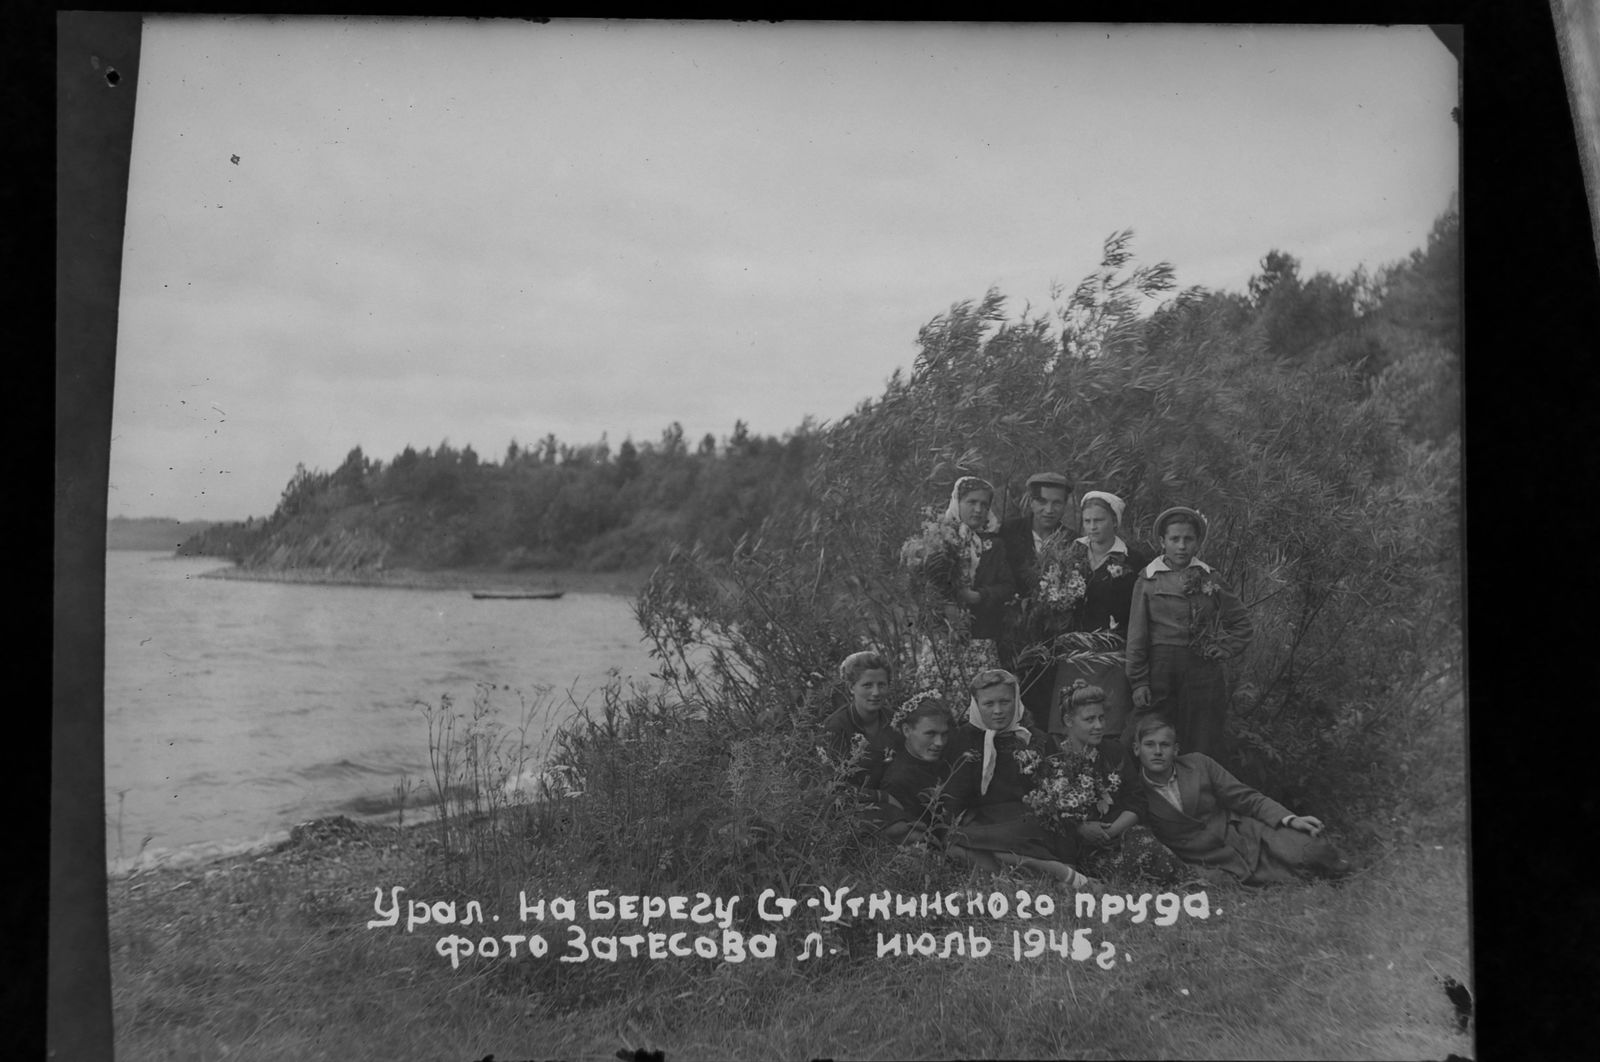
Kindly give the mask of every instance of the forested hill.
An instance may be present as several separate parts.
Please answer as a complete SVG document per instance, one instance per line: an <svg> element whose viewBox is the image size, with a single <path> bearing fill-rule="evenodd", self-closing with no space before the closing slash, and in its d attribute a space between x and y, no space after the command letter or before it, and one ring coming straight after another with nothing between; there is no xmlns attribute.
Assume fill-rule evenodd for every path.
<svg viewBox="0 0 1600 1062"><path fill-rule="evenodd" d="M332 473L297 468L274 513L267 520L218 525L185 541L180 554L224 556L250 568L329 567L342 570L429 569L457 567L564 568L610 571L656 562L676 544L699 543L714 553L728 554L741 537L759 528L776 493L798 478L806 462L810 424L780 438L752 435L742 421L721 441L708 434L691 449L676 422L655 442L570 446L551 436L526 449L513 441L500 461L482 460L471 446L406 449L388 461L369 459L358 445Z"/></svg>
<svg viewBox="0 0 1600 1062"><path fill-rule="evenodd" d="M655 442L570 446L551 436L528 448L513 441L499 461L482 459L471 446L405 450L387 461L369 459L358 445L331 473L297 468L275 512L265 520L214 526L184 542L180 553L224 556L253 568L329 567L342 570L461 567L620 569L660 561L677 545L697 545L707 557L729 557L743 536L783 538L798 521L816 520L855 469L883 467L893 479L868 485L869 495L841 501L848 509L875 510L907 489L933 502L961 470L987 475L1001 488L1003 508L1014 510L1022 480L1037 467L1060 467L1127 495L1140 512L1179 489L1190 500L1222 507L1241 486L1226 473L1261 450L1341 465L1375 486L1391 478L1405 439L1427 450L1453 447L1459 418L1460 336L1459 219L1454 206L1437 220L1424 248L1372 274L1301 276L1298 260L1277 250L1267 254L1245 293L1184 290L1149 317L1135 312L1144 299L1172 291L1171 266L1131 268L1127 232L1108 239L1102 265L1048 315L1008 322L998 291L934 318L918 338L925 352L911 381L896 375L882 398L821 429L808 422L781 438L753 436L740 421L730 437L689 442L675 423ZM915 417L940 434L907 447L897 420L909 386L937 369L961 378ZM1309 427L1312 411L1350 417L1339 454L1307 453L1291 426ZM1284 423L1290 433L1257 439L1246 421L1268 417L1270 402L1310 405ZM1074 443L1051 424L1065 402L1077 409L1072 423L1095 432ZM1200 428L1218 416L1245 418L1214 438ZM1125 367L1141 367L1150 377L1111 382ZM1026 382L1011 363L1046 366Z"/></svg>

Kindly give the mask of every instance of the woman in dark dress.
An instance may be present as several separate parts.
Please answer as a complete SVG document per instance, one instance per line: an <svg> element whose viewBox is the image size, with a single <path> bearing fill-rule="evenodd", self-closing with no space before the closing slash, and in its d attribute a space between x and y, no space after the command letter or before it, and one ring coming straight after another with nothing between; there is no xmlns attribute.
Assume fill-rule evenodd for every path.
<svg viewBox="0 0 1600 1062"><path fill-rule="evenodd" d="M1125 648L1132 596L1139 571L1155 557L1154 551L1137 544L1131 546L1118 534L1125 506L1122 499L1105 491L1088 491L1079 502L1082 535L1074 544L1084 550L1088 570L1086 591L1073 618L1073 631L1095 633L1107 642L1099 652L1115 654L1115 659L1063 661L1057 675L1057 690L1067 690L1078 679L1106 693L1104 735L1113 744L1123 744L1124 729L1133 709L1132 691L1125 669ZM1064 735L1068 727L1058 708L1066 702L1061 698L1048 726L1053 735Z"/></svg>
<svg viewBox="0 0 1600 1062"><path fill-rule="evenodd" d="M939 838L948 824L948 813L945 807L952 764L943 756L954 722L950 711L937 691L925 691L915 695L896 710L891 723L901 736L899 748L891 752L882 776L881 787L888 809L885 814L884 837L888 840L913 842Z"/></svg>
<svg viewBox="0 0 1600 1062"><path fill-rule="evenodd" d="M957 824L949 833L949 841L967 851L978 864L995 870L1001 864L1021 866L1045 873L1076 889L1092 888L1097 884L1069 865L1071 842L1045 828L1024 804L1024 797L1034 786L1034 775L1044 758L1058 749L1048 733L1024 726L1020 721L1023 709L1015 676L998 668L981 672L974 680L966 724L958 727L945 754L955 765L950 781L951 806L958 813Z"/></svg>
<svg viewBox="0 0 1600 1062"><path fill-rule="evenodd" d="M1106 808L1096 810L1071 831L1074 865L1089 876L1116 885L1142 881L1168 887L1191 877L1185 864L1159 842L1149 828L1139 823L1145 812L1145 796L1138 774L1138 764L1120 744L1104 739L1107 693L1078 679L1072 688L1062 691L1062 718L1067 722L1061 753L1092 765L1099 791L1110 794Z"/></svg>
<svg viewBox="0 0 1600 1062"><path fill-rule="evenodd" d="M889 749L899 742L899 734L889 723L886 707L891 670L887 659L877 652L863 651L850 654L839 665L839 675L848 692L851 701L826 718L822 725L825 749L843 768L845 781L877 798Z"/></svg>

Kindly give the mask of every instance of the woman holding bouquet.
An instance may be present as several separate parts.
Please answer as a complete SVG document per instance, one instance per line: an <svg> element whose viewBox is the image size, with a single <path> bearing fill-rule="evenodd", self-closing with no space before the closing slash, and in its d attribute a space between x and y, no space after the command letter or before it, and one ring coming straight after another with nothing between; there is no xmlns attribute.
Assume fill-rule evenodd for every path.
<svg viewBox="0 0 1600 1062"><path fill-rule="evenodd" d="M1035 775L1045 758L1058 750L1050 735L1021 724L1022 709L1016 677L1000 668L981 672L973 681L966 725L959 726L945 753L954 765L948 788L951 808L957 815L957 825L948 832L949 841L969 853L973 863L996 870L999 864L1016 865L1043 872L1076 889L1092 888L1097 884L1069 865L1071 843L1044 828L1023 800L1035 785Z"/></svg>
<svg viewBox="0 0 1600 1062"><path fill-rule="evenodd" d="M1062 693L1062 715L1067 727L1060 754L1047 760L1038 785L1024 800L1040 819L1066 836L1074 849L1073 864L1090 876L1117 884L1140 880L1170 886L1189 876L1185 865L1138 822L1146 799L1136 774L1138 768L1121 745L1105 739L1106 692L1079 679Z"/></svg>
<svg viewBox="0 0 1600 1062"><path fill-rule="evenodd" d="M993 640L1002 634L1004 607L1015 591L1004 545L997 534L999 523L991 510L994 488L980 477L962 476L954 483L948 505L941 515L930 513L920 532L902 546L902 562L920 576L928 597L922 620L922 642L918 654L918 670L930 681L935 670L942 681L966 683L973 672L993 665L997 657Z"/></svg>
<svg viewBox="0 0 1600 1062"><path fill-rule="evenodd" d="M1331 843L1321 838L1324 826L1316 817L1296 815L1279 803L1244 784L1209 757L1198 752L1179 755L1178 732L1166 719L1149 715L1137 722L1134 745L1140 768L1138 781L1144 792L1150 826L1156 837L1183 861L1233 878L1247 885L1295 882L1309 876L1337 877L1349 872L1352 866Z"/></svg>
<svg viewBox="0 0 1600 1062"><path fill-rule="evenodd" d="M1154 528L1164 553L1144 567L1135 581L1128 624L1127 673L1136 712L1154 708L1175 724L1195 753L1221 755L1228 698L1223 662L1243 652L1253 634L1246 608L1209 565L1195 557L1206 537L1206 520L1197 510L1179 505L1159 514Z"/></svg>
<svg viewBox="0 0 1600 1062"><path fill-rule="evenodd" d="M1114 744L1121 743L1133 702L1123 651L1126 643L1134 585L1140 570L1154 559L1154 552L1140 545L1131 546L1118 534L1126 504L1116 495L1101 491L1088 491L1079 503L1082 534L1073 545L1082 551L1082 562L1086 571L1084 592L1075 612L1072 630L1096 635L1097 645L1085 647L1109 655L1098 662L1063 660L1056 677L1056 689L1066 690L1079 679L1104 691L1105 717L1103 735ZM1058 713L1051 717L1049 728L1056 735L1068 731L1068 721Z"/></svg>
<svg viewBox="0 0 1600 1062"><path fill-rule="evenodd" d="M970 616L970 633L973 638L994 639L1001 633L1002 606L1016 593L1004 544L998 536L999 521L992 511L994 489L987 481L975 476L962 476L953 485L950 500L942 519L953 547L930 553L923 568L933 588L947 604L946 618L958 622L961 612Z"/></svg>

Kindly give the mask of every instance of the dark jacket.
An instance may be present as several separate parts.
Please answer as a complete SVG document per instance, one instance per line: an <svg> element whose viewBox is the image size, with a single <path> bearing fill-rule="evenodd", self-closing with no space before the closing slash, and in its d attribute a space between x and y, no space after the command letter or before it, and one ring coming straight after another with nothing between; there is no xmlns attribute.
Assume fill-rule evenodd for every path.
<svg viewBox="0 0 1600 1062"><path fill-rule="evenodd" d="M1093 570L1088 579L1084 600L1079 606L1075 618L1075 629L1082 631L1113 631L1126 639L1130 618L1130 609L1135 583L1142 569L1154 559L1155 552L1139 544L1127 544L1127 554L1111 553L1098 569Z"/></svg>
<svg viewBox="0 0 1600 1062"><path fill-rule="evenodd" d="M891 821L903 821L934 825L938 816L930 814L929 803L930 790L946 787L940 794L940 804L948 804L948 781L953 765L949 760L924 761L913 756L902 747L894 752L882 776L882 792L900 805L887 815Z"/></svg>
<svg viewBox="0 0 1600 1062"><path fill-rule="evenodd" d="M899 731L890 725L886 714L875 736L867 738L865 749L847 775L848 780L864 789L875 790L880 789L889 751L902 746L903 739ZM847 704L823 720L822 727L825 747L838 759L848 759L855 735L864 733L857 723L851 705Z"/></svg>
<svg viewBox="0 0 1600 1062"><path fill-rule="evenodd" d="M1032 517L1030 513L1007 520L1002 523L997 534L1005 545L1017 597L1030 597L1038 582L1039 574L1032 530Z"/></svg>
<svg viewBox="0 0 1600 1062"><path fill-rule="evenodd" d="M1052 736L1037 728L1029 728L1030 738L1026 745L1009 732L996 737L996 763L988 791L980 793L985 730L968 722L957 727L946 747L944 757L955 765L948 788L951 807L958 810L971 810L985 805L1020 802L1025 794L1034 788L1036 775L1024 774L1016 758L1018 752L1028 750L1038 754L1039 759L1059 751L1059 746Z"/></svg>
<svg viewBox="0 0 1600 1062"><path fill-rule="evenodd" d="M1290 813L1284 806L1243 783L1210 758L1197 752L1178 756L1175 767L1182 810L1176 808L1137 774L1147 808L1142 817L1163 844L1187 863L1218 868L1248 883L1296 880L1291 868L1311 839L1279 824Z"/></svg>
<svg viewBox="0 0 1600 1062"><path fill-rule="evenodd" d="M1130 756L1121 745L1106 738L1096 749L1096 772L1102 782L1106 782L1110 774L1116 773L1120 782L1112 796L1111 805L1105 813L1089 820L1109 825L1125 811L1131 811L1142 820L1146 817L1146 801L1138 762ZM1070 747L1067 741L1062 741L1063 748Z"/></svg>

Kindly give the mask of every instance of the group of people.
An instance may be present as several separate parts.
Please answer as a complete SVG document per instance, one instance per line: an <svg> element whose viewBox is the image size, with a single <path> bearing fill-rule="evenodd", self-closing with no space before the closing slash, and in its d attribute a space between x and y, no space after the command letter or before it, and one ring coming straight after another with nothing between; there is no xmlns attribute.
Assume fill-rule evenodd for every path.
<svg viewBox="0 0 1600 1062"><path fill-rule="evenodd" d="M955 482L947 510L902 554L925 583L947 636L988 648L998 666L984 666L968 679L966 717L959 717L946 686L919 675L921 690L889 711L894 668L884 655L870 651L851 654L838 669L850 701L824 721L826 744L846 765L847 780L867 795L867 813L886 840L935 845L954 859L992 870L1004 864L1032 868L1077 889L1138 880L1169 886L1224 875L1251 885L1346 873L1350 865L1325 837L1319 819L1298 815L1239 781L1220 762L1228 697L1222 662L1244 651L1252 634L1247 610L1214 569L1197 558L1208 528L1203 514L1185 505L1168 508L1153 523L1159 554L1120 536L1125 504L1115 494L1090 490L1074 503L1072 482L1046 471L1028 479L1029 512L1002 524L993 515L994 488L971 475Z"/></svg>

